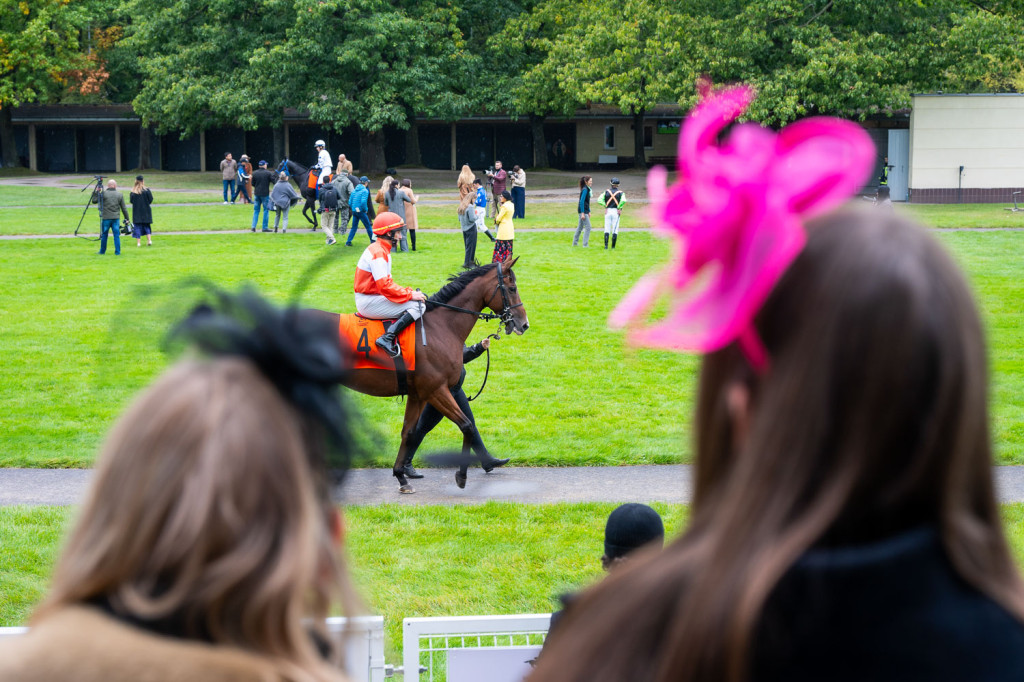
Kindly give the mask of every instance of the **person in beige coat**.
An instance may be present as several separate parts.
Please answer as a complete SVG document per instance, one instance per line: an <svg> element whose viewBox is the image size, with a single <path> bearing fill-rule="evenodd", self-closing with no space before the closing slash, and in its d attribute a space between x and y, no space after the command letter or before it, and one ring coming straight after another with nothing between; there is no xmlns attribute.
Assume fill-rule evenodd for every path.
<svg viewBox="0 0 1024 682"><path fill-rule="evenodd" d="M63 681L90 682L282 681L345 682L326 632L326 615L339 605L351 609L354 601L338 551L343 529L338 510L331 500L328 474L346 470L349 456L347 420L335 388L344 375L335 325L315 319L298 319L272 307L253 293L213 296L219 307L199 306L176 330L176 338L190 339L208 358L191 356L172 367L140 396L113 427L99 457L93 482L56 566L50 591L35 611L27 634L0 642L0 680L7 682Z"/></svg>

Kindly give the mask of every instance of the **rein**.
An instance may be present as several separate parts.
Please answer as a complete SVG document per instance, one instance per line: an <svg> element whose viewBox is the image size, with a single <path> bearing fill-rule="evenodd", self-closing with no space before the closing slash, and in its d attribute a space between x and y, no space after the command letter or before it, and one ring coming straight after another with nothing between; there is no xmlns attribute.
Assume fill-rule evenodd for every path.
<svg viewBox="0 0 1024 682"><path fill-rule="evenodd" d="M475 311L435 301L431 303L454 311L472 315L483 321L500 320L502 324L510 324L512 317L512 312L515 308L523 306L523 302L513 305L509 304L509 295L503 279L502 264L497 262L497 285L495 291L491 295L500 291L502 297L503 307L501 314L488 313L481 311ZM478 398L486 386L491 362L490 349L486 348L487 363L483 380L479 390L473 397L467 398L470 402ZM489 334L487 338L500 339L501 326L500 324L497 332Z"/></svg>

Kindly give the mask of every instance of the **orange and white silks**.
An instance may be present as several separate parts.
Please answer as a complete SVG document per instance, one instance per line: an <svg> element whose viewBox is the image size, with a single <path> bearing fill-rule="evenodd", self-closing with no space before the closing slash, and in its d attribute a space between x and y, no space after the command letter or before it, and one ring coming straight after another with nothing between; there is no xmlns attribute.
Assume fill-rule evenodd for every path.
<svg viewBox="0 0 1024 682"><path fill-rule="evenodd" d="M384 240L377 240L369 245L360 257L355 273L354 290L355 294L376 295L382 296L392 302L400 304L410 302L413 292L412 288L399 286L392 281L390 253L391 244Z"/></svg>
<svg viewBox="0 0 1024 682"><path fill-rule="evenodd" d="M351 314L340 314L339 319L339 333L342 343L352 350L353 368L358 369L372 369L395 370L395 361L384 351L375 344L375 340L383 334L389 321L370 319ZM409 372L415 369L416 326L414 323L399 333L397 339L406 368Z"/></svg>

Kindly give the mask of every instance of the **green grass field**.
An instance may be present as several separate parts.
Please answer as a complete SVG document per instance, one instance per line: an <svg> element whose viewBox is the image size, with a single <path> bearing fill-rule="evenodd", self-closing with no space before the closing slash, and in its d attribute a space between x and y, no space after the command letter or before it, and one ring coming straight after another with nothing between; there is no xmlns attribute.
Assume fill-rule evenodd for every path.
<svg viewBox="0 0 1024 682"><path fill-rule="evenodd" d="M320 235L301 233L155 236L155 247L138 248L128 239L121 257L95 255L96 244L82 240L12 240L0 245L0 284L7 293L0 303L4 332L0 338L0 396L6 408L0 416L0 429L5 435L0 466L88 467L106 430L135 394L167 364L156 346L173 318L183 312L182 279L200 275L226 287L249 281L278 302L285 302L302 271L326 251ZM619 250L571 248L569 231L523 232L516 241L521 291L532 326L524 337L506 337L494 345L489 385L475 407L484 441L498 454L513 457L516 465L559 465L665 463L687 460L697 360L690 356L630 348L606 324L607 314L632 283L668 246L645 233L623 233ZM1020 305L1024 292L1018 270L1024 232L957 232L940 235L970 275L989 327L993 377L993 409L996 447L1000 463L1024 463L1024 335L1020 323ZM461 235L423 230L417 253L395 256L397 281L434 292L461 261ZM351 277L361 248L338 247L301 298L304 305L352 313ZM376 465L393 461L404 403L396 399L361 398L357 399L384 434ZM459 441L455 427L446 423L424 445L429 449L455 446ZM474 391L483 377L484 359L470 366L466 387ZM494 324L480 324L472 341L495 329ZM489 243L482 240L480 255L489 255Z"/></svg>
<svg viewBox="0 0 1024 682"><path fill-rule="evenodd" d="M508 503L490 503L476 506L432 507L379 506L346 508L346 556L367 611L385 616L386 660L400 660L403 617L531 613L546 613L557 607L556 596L599 580L604 523L614 504L523 505ZM64 533L74 517L71 509L56 507L28 508L0 508L0 539L5 550L0 554L0 626L23 625L44 592ZM1024 564L1024 504L1003 505L1004 526L1019 566ZM686 524L686 509L677 505L654 504L665 521L667 539L677 535Z"/></svg>

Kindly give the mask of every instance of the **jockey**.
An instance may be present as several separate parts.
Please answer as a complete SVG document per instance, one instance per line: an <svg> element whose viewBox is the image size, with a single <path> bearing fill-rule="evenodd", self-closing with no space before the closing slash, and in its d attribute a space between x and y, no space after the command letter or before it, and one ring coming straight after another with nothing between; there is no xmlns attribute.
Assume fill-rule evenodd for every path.
<svg viewBox="0 0 1024 682"><path fill-rule="evenodd" d="M398 318L375 343L393 358L398 356L401 351L396 339L397 334L421 316L425 307L422 303L426 298L422 292L398 285L392 280L390 252L400 235L404 222L396 213L382 212L377 215L372 224L372 230L378 239L366 248L358 261L354 282L356 307L358 314L366 318L383 319Z"/></svg>
<svg viewBox="0 0 1024 682"><path fill-rule="evenodd" d="M317 181L317 188L321 185L327 176L331 174L333 167L331 157L325 148L325 143L321 138L315 141L315 147L318 153L317 163L316 165L320 170Z"/></svg>

